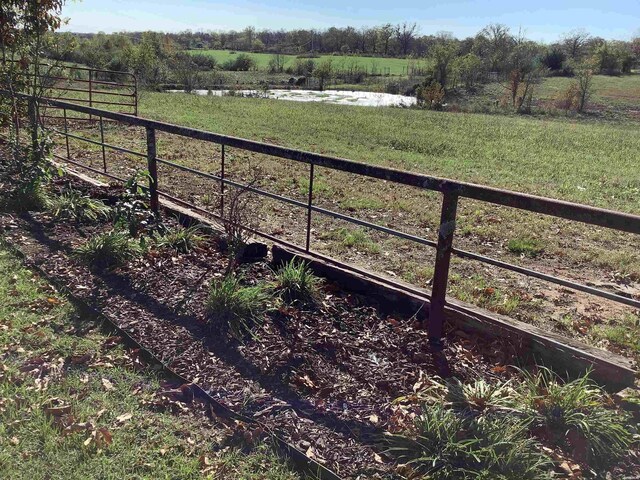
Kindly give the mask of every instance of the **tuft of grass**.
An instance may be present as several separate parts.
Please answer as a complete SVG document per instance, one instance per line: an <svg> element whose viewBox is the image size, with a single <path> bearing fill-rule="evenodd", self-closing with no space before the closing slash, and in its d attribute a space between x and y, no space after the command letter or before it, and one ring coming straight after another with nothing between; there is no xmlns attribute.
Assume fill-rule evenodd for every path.
<svg viewBox="0 0 640 480"><path fill-rule="evenodd" d="M509 240L507 247L509 251L515 254L519 255L523 255L531 258L535 258L544 252L544 247L542 243L538 240L533 238L526 237L524 238L517 238Z"/></svg>
<svg viewBox="0 0 640 480"><path fill-rule="evenodd" d="M95 270L105 270L121 266L129 261L143 254L143 248L139 242L130 238L125 232L117 231L110 231L90 238L85 243L74 250L73 257L82 262L85 263Z"/></svg>
<svg viewBox="0 0 640 480"><path fill-rule="evenodd" d="M539 429L543 429L545 433L553 442L561 447L571 449L577 457L587 462L596 469L604 469L612 465L627 452L632 442L632 435L626 425L626 417L607 406L611 404L609 397L585 375L575 380L564 383L556 374L545 368L541 368L537 374L525 374L523 397L523 402L532 421Z"/></svg>
<svg viewBox="0 0 640 480"><path fill-rule="evenodd" d="M305 303L312 303L318 298L320 279L312 273L308 265L304 262L292 259L280 268L276 275L276 290L286 302L290 302L299 301Z"/></svg>
<svg viewBox="0 0 640 480"><path fill-rule="evenodd" d="M84 195L80 192L75 190L70 190L59 195L52 197L47 200L47 207L50 213L58 220L65 219L69 219L81 222L94 222L98 220L108 218L111 212L110 208L102 202Z"/></svg>
<svg viewBox="0 0 640 480"><path fill-rule="evenodd" d="M479 275L473 275L467 278L456 274L451 275L451 290L454 297L466 302L472 303L492 311L505 315L511 314L519 308L521 304L521 300L519 296L509 291L505 291L494 287L487 283L486 279Z"/></svg>
<svg viewBox="0 0 640 480"><path fill-rule="evenodd" d="M358 228L354 229L350 229L342 227L333 231L328 234L329 237L340 242L344 247L360 249L369 253L380 253L380 247L372 240L363 229Z"/></svg>
<svg viewBox="0 0 640 480"><path fill-rule="evenodd" d="M413 425L414 433L406 435L391 435L387 437L388 446L387 453L393 456L399 461L405 463L417 473L433 479L467 478L472 479L505 479L509 478L534 479L548 478L549 460L540 450L539 446L528 434L528 424L518 419L495 416L473 416L461 414L438 404L424 406L423 413L416 417Z"/></svg>
<svg viewBox="0 0 640 480"><path fill-rule="evenodd" d="M199 226L193 226L186 228L179 228L179 227L171 229L156 240L156 245L161 248L170 248L181 253L188 253L204 240L203 236L199 235Z"/></svg>
<svg viewBox="0 0 640 480"><path fill-rule="evenodd" d="M621 322L611 322L607 324L597 326L593 333L596 338L603 338L616 347L627 349L635 354L640 354L640 316L632 314L628 314L622 318Z"/></svg>
<svg viewBox="0 0 640 480"><path fill-rule="evenodd" d="M229 275L221 280L216 279L211 284L206 304L206 308L209 315L209 326L223 332L228 333L237 339L241 339L252 332L254 325L260 321L261 317L265 312L268 298L267 292L263 286L252 286L248 287L242 286L239 279L234 275Z"/></svg>

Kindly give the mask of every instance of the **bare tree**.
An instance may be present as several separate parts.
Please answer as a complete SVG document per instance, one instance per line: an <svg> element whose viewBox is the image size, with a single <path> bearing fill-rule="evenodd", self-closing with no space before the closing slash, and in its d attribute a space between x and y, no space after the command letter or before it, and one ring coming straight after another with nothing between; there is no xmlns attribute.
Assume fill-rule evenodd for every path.
<svg viewBox="0 0 640 480"><path fill-rule="evenodd" d="M406 56L416 35L419 31L417 23L412 23L404 22L401 24L396 25L394 33L400 47L402 55Z"/></svg>
<svg viewBox="0 0 640 480"><path fill-rule="evenodd" d="M381 43L383 46L383 52L386 57L389 52L389 47L390 41L394 33L394 27L389 23L380 27L378 31L378 35Z"/></svg>
<svg viewBox="0 0 640 480"><path fill-rule="evenodd" d="M570 32L563 36L561 43L566 54L573 60L579 60L585 54L585 48L588 44L591 38L588 32L582 29L578 29Z"/></svg>

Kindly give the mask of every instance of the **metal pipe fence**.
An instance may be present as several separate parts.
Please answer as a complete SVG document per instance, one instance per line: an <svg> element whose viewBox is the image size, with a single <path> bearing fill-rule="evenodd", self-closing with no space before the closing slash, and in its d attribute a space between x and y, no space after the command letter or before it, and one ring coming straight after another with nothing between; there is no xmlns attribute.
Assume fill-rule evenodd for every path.
<svg viewBox="0 0 640 480"><path fill-rule="evenodd" d="M304 245L291 243L255 229L246 227L251 232L262 237L323 259L331 259L313 250L311 243L312 214L319 214L375 230L436 249L436 256L427 326L430 341L437 346L441 343L451 255L469 259L549 282L635 308L640 308L640 300L628 297L453 247L456 225L457 209L460 199L466 198L634 234L640 234L640 216L564 201L422 174L356 162L348 160L200 130L50 99L42 99L42 103L63 109L64 130L52 129L54 133L65 138L67 157L57 154L56 158L76 166L121 182L125 180L108 171L106 150L110 149L146 159L150 180L151 207L157 210L160 196L224 222L225 210L224 198L226 186L241 188L258 195L306 210L306 233ZM441 193L443 197L437 242L338 212L314 204L314 186L315 166L372 178L384 180L398 184ZM302 201L229 179L225 174L225 148L231 147L309 165L309 186L306 201ZM198 170L161 158L157 152L156 132L162 132L221 145L221 174L217 175ZM102 126L103 118L146 129L146 153L105 143L102 129L99 141L69 133L67 122L67 110L96 116ZM221 199L219 212L214 212L163 191L162 180L158 175L158 164L219 183ZM69 138L101 146L103 170L87 166L70 157L68 145ZM392 281L376 275L360 271L388 284L399 286ZM416 293L411 287L400 286Z"/></svg>

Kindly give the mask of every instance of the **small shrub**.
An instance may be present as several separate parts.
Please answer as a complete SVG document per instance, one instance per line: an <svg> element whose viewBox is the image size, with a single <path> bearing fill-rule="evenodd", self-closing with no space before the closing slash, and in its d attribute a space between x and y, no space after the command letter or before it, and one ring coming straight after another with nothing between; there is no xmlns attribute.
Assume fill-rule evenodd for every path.
<svg viewBox="0 0 640 480"><path fill-rule="evenodd" d="M587 374L570 382L564 383L550 370L543 368L536 374L525 374L523 398L534 426L545 430L545 434L556 444L565 448L570 447L577 458L587 462L593 467L603 469L613 464L626 453L632 441L632 436L625 425L625 416L606 406L609 401L607 396L599 387L592 383Z"/></svg>
<svg viewBox="0 0 640 480"><path fill-rule="evenodd" d="M209 326L224 333L228 333L237 339L241 339L247 334L251 333L253 324L259 321L261 316L265 311L268 298L264 287L258 286L245 287L241 285L239 279L234 275L229 275L221 280L215 280L211 285L206 305L209 318Z"/></svg>
<svg viewBox="0 0 640 480"><path fill-rule="evenodd" d="M222 66L223 69L229 71L248 71L256 67L256 63L255 59L251 56L245 53L241 53L234 58L226 61Z"/></svg>
<svg viewBox="0 0 640 480"><path fill-rule="evenodd" d="M140 243L130 238L125 232L117 231L111 231L90 238L82 245L74 250L73 257L87 264L94 270L102 270L114 268L123 265L128 261L139 256L143 253L143 248Z"/></svg>
<svg viewBox="0 0 640 480"><path fill-rule="evenodd" d="M136 173L128 179L124 186L125 192L115 206L115 223L118 228L127 229L132 237L144 232L151 233L160 225L159 218L155 213L150 210L150 194L148 189L143 184L147 184L150 177L148 171L136 172Z"/></svg>
<svg viewBox="0 0 640 480"><path fill-rule="evenodd" d="M535 239L531 238L517 238L509 240L507 247L509 251L515 254L522 255L529 257L534 258L538 256L543 253L544 249L543 244L539 241Z"/></svg>
<svg viewBox="0 0 640 480"><path fill-rule="evenodd" d="M277 272L276 289L285 301L290 302L298 301L306 303L312 303L318 298L318 288L320 283L320 279L314 275L305 263L293 259L287 263Z"/></svg>
<svg viewBox="0 0 640 480"><path fill-rule="evenodd" d="M505 479L509 478L532 479L548 478L549 459L541 452L536 442L528 436L528 424L519 420L490 415L478 416L461 414L440 405L424 405L423 413L414 420L414 433L409 435L393 435L388 437L389 448L387 452L401 462L405 463L417 473L433 479L467 478L472 479Z"/></svg>
<svg viewBox="0 0 640 480"><path fill-rule="evenodd" d="M442 85L437 82L432 82L431 84L418 87L416 91L417 104L430 110L442 110L444 106L445 91Z"/></svg>
<svg viewBox="0 0 640 480"><path fill-rule="evenodd" d="M188 228L177 228L171 229L156 240L156 245L161 248L170 248L182 253L188 253L193 250L196 246L204 240L203 236L199 235L199 226L193 226Z"/></svg>
<svg viewBox="0 0 640 480"><path fill-rule="evenodd" d="M49 199L48 200L48 209L55 219L69 219L81 222L94 222L100 219L105 219L109 217L111 209L102 202L86 196L75 190L71 190Z"/></svg>

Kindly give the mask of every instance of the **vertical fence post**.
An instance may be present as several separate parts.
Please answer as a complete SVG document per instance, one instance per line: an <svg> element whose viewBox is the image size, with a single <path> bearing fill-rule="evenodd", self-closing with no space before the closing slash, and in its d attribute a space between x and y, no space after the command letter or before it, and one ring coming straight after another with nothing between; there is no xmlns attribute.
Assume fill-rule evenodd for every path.
<svg viewBox="0 0 640 480"><path fill-rule="evenodd" d="M104 134L103 121L103 117L101 116L99 117L99 121L101 140L102 153L103 161L103 167L105 174L107 171L106 153L105 144Z"/></svg>
<svg viewBox="0 0 640 480"><path fill-rule="evenodd" d="M221 177L220 186L220 218L224 220L224 208L225 186L224 180L225 178L225 146L223 143L221 146L221 174L220 179Z"/></svg>
<svg viewBox="0 0 640 480"><path fill-rule="evenodd" d="M137 78L134 74L133 76L134 88L133 92L134 102L134 116L138 117L138 91Z"/></svg>
<svg viewBox="0 0 640 480"><path fill-rule="evenodd" d="M310 249L310 243L312 208L313 193L314 171L314 164L312 163L310 164L309 187L308 196L307 219L306 242L306 246L305 251L308 253Z"/></svg>
<svg viewBox="0 0 640 480"><path fill-rule="evenodd" d="M157 151L155 129L146 126L147 152L147 158L149 175L150 205L152 211L156 213L158 212L158 187L157 164Z"/></svg>
<svg viewBox="0 0 640 480"><path fill-rule="evenodd" d="M427 327L428 331L429 343L434 346L441 346L441 341L443 332L444 316L444 312L451 254L453 241L455 230L457 206L458 202L458 192L447 190L443 192L443 199L438 237L431 298L428 322Z"/></svg>
<svg viewBox="0 0 640 480"><path fill-rule="evenodd" d="M93 75L92 74L93 70L89 69L88 76L89 74L89 106L93 108L92 99L92 92L93 78L92 80ZM90 113L89 118L90 122L92 120L92 116Z"/></svg>
<svg viewBox="0 0 640 480"><path fill-rule="evenodd" d="M70 159L70 148L68 132L68 131L67 111L65 107L63 110L64 124L65 139L67 155L67 158Z"/></svg>

